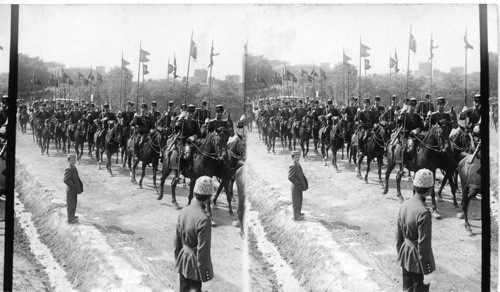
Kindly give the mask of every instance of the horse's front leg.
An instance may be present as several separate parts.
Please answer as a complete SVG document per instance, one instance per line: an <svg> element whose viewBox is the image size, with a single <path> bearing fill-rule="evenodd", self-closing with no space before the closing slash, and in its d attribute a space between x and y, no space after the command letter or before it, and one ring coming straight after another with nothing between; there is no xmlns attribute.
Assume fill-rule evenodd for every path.
<svg viewBox="0 0 500 292"><path fill-rule="evenodd" d="M139 162L139 159L135 159L137 160L134 160L131 171L131 181L133 184L137 184L135 177L136 168Z"/></svg>
<svg viewBox="0 0 500 292"><path fill-rule="evenodd" d="M139 183L139 187L142 189L143 188L142 183L144 177L146 172L146 167L148 163L147 164L145 160L143 160L141 164L141 171L142 169L141 177Z"/></svg>
<svg viewBox="0 0 500 292"><path fill-rule="evenodd" d="M218 196L219 196L221 192L224 187L222 180L218 187L215 195L213 201L213 209L218 209L217 202Z"/></svg>

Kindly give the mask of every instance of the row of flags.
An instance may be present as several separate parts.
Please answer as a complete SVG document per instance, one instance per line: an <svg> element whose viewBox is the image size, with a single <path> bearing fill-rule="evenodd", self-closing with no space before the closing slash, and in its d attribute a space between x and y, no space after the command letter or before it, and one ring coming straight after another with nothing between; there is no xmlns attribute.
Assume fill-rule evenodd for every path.
<svg viewBox="0 0 500 292"><path fill-rule="evenodd" d="M62 77L52 74L48 81L47 80L47 85L50 86L59 87L59 84L69 84L70 86L74 86L74 82L67 72L63 72ZM91 84L95 79L92 70L86 78L82 73L78 72L77 75L78 80L83 80L83 85L87 86ZM36 85L43 86L43 84L36 76L30 80L30 83ZM104 81L104 77L96 71L97 81L98 83L102 83Z"/></svg>

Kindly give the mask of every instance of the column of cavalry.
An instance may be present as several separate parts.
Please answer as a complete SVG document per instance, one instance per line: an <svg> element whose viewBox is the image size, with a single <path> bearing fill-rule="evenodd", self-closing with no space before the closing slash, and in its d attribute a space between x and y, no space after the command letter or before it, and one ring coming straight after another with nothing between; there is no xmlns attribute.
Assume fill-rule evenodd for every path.
<svg viewBox="0 0 500 292"><path fill-rule="evenodd" d="M211 114L206 101L202 102L200 108L184 104L176 106L173 101L168 102L168 107L163 113L157 110L157 103L153 101L149 108L147 104L141 104L139 112L133 111L134 103L129 101L123 110L113 111L106 102L101 109L93 103L80 102L66 106L62 103L57 105L53 103L34 102L29 109L24 103L18 106L19 117L27 117L32 130L33 140L41 149L41 153L49 156L50 142L54 143L56 152L70 153L73 147L79 162L82 158L85 143L89 159L96 159L98 167L105 159L107 171L113 176L112 167L112 156L116 155L115 164L118 164L121 156L121 167L130 169L131 181L136 184L135 170L139 162L142 162L142 173L138 184L142 189L142 182L146 172L146 166L151 165L153 169L153 182L155 190L159 193L157 200L162 200L165 180L170 173L174 174L171 185L172 203L176 209L180 209L175 196L176 185L182 176L189 179L189 204L193 196L193 189L197 178L204 175L218 178L220 186L213 201L215 208L218 196L224 187L227 197L229 212L233 216L232 208L234 175L237 169L241 167L245 159L245 145L243 129L244 115L236 124L236 130L229 114L223 105L216 105L215 118L211 119ZM156 184L156 176L160 162L162 165L160 189Z"/></svg>
<svg viewBox="0 0 500 292"><path fill-rule="evenodd" d="M418 101L414 98L405 98L402 106L396 104L397 96L393 94L387 107L382 106L380 96L364 98L361 106L361 100L354 96L350 98L348 106L338 107L331 99L325 102L312 99L283 98L271 97L252 101L254 119L258 129L259 139L265 144L267 151L275 153L275 139L280 138L283 150L296 150L299 143L305 161L309 152L309 141L313 139L314 153L321 153L325 166L331 148L333 154L332 163L336 172L338 172L336 151L341 150L343 160L345 147L348 162L356 165L356 176L362 179L361 170L362 161L366 156L367 164L364 180L367 184L371 161L377 160L379 183L385 195L388 191L390 173L397 167L397 195L400 202L404 200L399 186L406 167L409 172L424 168L430 169L435 175L437 168L445 175L438 192L438 200L442 202L441 192L446 183L449 182L453 197L454 208L459 208L455 195L458 188L458 174L460 178L462 193L461 211L456 215L460 218L465 217L465 228L468 233L472 234L467 218L467 210L470 199L480 192L480 148L481 144L479 131L481 99L480 95L476 95L473 108L464 107L458 115L452 105L450 111L445 111L448 103L444 97L438 97L436 108L431 100L430 94L426 94L424 100ZM436 205L434 188L431 193L432 201L432 210L435 217L440 218ZM387 168L383 182L381 172L385 158ZM458 119L465 120L465 127L458 125Z"/></svg>

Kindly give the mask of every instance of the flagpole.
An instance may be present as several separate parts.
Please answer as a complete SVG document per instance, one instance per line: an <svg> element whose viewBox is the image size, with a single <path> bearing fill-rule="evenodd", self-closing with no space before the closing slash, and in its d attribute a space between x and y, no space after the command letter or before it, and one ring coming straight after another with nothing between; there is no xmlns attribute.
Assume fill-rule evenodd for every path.
<svg viewBox="0 0 500 292"><path fill-rule="evenodd" d="M433 65L433 52L432 54L433 46L433 36L431 32L431 51L430 68L430 81L429 90L429 94L432 95L432 81L433 73L432 69Z"/></svg>
<svg viewBox="0 0 500 292"><path fill-rule="evenodd" d="M96 93L99 100L99 104L101 104L99 89L99 85L98 74L99 74L96 66L96 78L95 76L96 84Z"/></svg>
<svg viewBox="0 0 500 292"><path fill-rule="evenodd" d="M410 27L410 34L409 38L408 55L407 72L406 92L406 93L405 97L408 98L409 90L409 68L410 56L411 38L411 24Z"/></svg>
<svg viewBox="0 0 500 292"><path fill-rule="evenodd" d="M143 68L142 80L141 87L142 85L144 89L144 67ZM145 103L144 97L144 93L143 95L142 93L141 98L142 103ZM144 64L142 65L144 66Z"/></svg>
<svg viewBox="0 0 500 292"><path fill-rule="evenodd" d="M342 93L343 100L345 103L345 64L346 66L345 62L344 57L345 59L345 55L344 46L343 49L343 54L342 77L342 91L343 95Z"/></svg>
<svg viewBox="0 0 500 292"><path fill-rule="evenodd" d="M119 100L119 108L122 108L122 100L123 82L123 68L124 70L123 61L123 50L122 48L121 65L120 83Z"/></svg>
<svg viewBox="0 0 500 292"><path fill-rule="evenodd" d="M344 101L347 108L348 104L348 102L350 90L350 68L348 68L348 75L347 82L348 80L347 86L348 84L347 89L347 100Z"/></svg>
<svg viewBox="0 0 500 292"><path fill-rule="evenodd" d="M363 57L364 69L365 85L365 96L367 93L367 87L366 89L367 84L366 69L366 57Z"/></svg>
<svg viewBox="0 0 500 292"><path fill-rule="evenodd" d="M140 40L139 62L138 63L138 77L137 82L136 99L136 112L138 112L139 94L140 71L141 57L142 43Z"/></svg>
<svg viewBox="0 0 500 292"><path fill-rule="evenodd" d="M81 93L80 92L81 82L78 87L78 95L80 98ZM79 78L80 74L79 69L78 72L78 78L80 82L80 76Z"/></svg>
<svg viewBox="0 0 500 292"><path fill-rule="evenodd" d="M213 56L211 55L211 61L210 67L209 84L209 90L208 103L210 100L211 94L211 90L212 74L212 69L213 65L212 60ZM213 38L212 41L211 54L214 52L213 51Z"/></svg>
<svg viewBox="0 0 500 292"><path fill-rule="evenodd" d="M167 70L167 85L166 89L167 103L168 105L168 95L169 79L169 74L170 76L169 70L170 60L168 57Z"/></svg>
<svg viewBox="0 0 500 292"><path fill-rule="evenodd" d="M467 47L467 43L465 46L465 91L464 106L467 106L467 52L468 48ZM467 28L466 26L466 31L465 36L467 36Z"/></svg>
<svg viewBox="0 0 500 292"><path fill-rule="evenodd" d="M396 67L395 68L395 87L394 91L396 95L396 101L395 99L396 104L398 103L397 98L398 100L398 81L397 76L398 70L397 68L399 60L397 60L397 53L395 48Z"/></svg>
<svg viewBox="0 0 500 292"><path fill-rule="evenodd" d="M31 90L33 94L33 100L35 97L34 90L33 85L34 87L34 68L33 70L31 84Z"/></svg>
<svg viewBox="0 0 500 292"><path fill-rule="evenodd" d="M187 97L188 93L189 75L190 63L192 47L193 39L193 30L192 33L190 43L190 47L188 57L188 66L187 70L186 85L186 92L185 96L184 103L187 109Z"/></svg>
<svg viewBox="0 0 500 292"><path fill-rule="evenodd" d="M360 38L360 44L359 49L360 47L359 62L359 76L358 95L358 105L360 108L361 100L360 102L361 96L361 64L361 36Z"/></svg>

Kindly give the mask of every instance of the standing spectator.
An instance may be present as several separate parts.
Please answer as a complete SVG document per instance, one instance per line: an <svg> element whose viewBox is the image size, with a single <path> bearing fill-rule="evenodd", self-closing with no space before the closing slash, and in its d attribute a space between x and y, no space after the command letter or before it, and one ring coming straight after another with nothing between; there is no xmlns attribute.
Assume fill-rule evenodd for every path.
<svg viewBox="0 0 500 292"><path fill-rule="evenodd" d="M431 243L432 233L432 217L430 211L425 207L424 202L434 185L433 173L427 169L420 169L415 175L413 186L414 186L415 195L401 205L397 226L397 242L398 260L402 268L403 278L403 291L420 291L424 292L429 291L435 265Z"/></svg>
<svg viewBox="0 0 500 292"><path fill-rule="evenodd" d="M213 268L211 258L211 220L205 213L204 208L209 201L214 190L214 186L210 177L206 176L202 176L196 180L194 191L195 199L193 203L183 208L180 212L176 229L176 234L174 242L176 263L175 267L180 276L180 292L194 291L201 292L202 282L207 282L213 278Z"/></svg>
<svg viewBox="0 0 500 292"><path fill-rule="evenodd" d="M303 191L306 191L308 188L308 182L304 174L301 166L299 162L300 158L300 151L292 151L291 153L294 163L290 166L288 178L291 183L293 210L294 220L300 221L305 219L304 215L301 211L303 198Z"/></svg>
<svg viewBox="0 0 500 292"><path fill-rule="evenodd" d="M64 178L64 182L67 186L66 195L67 193L67 203L68 223L73 224L78 222L78 216L75 216L75 214L77 203L77 195L83 193L83 185L79 177L77 169L75 165L76 161L76 154L68 154L67 159L68 157L69 167L65 171Z"/></svg>

